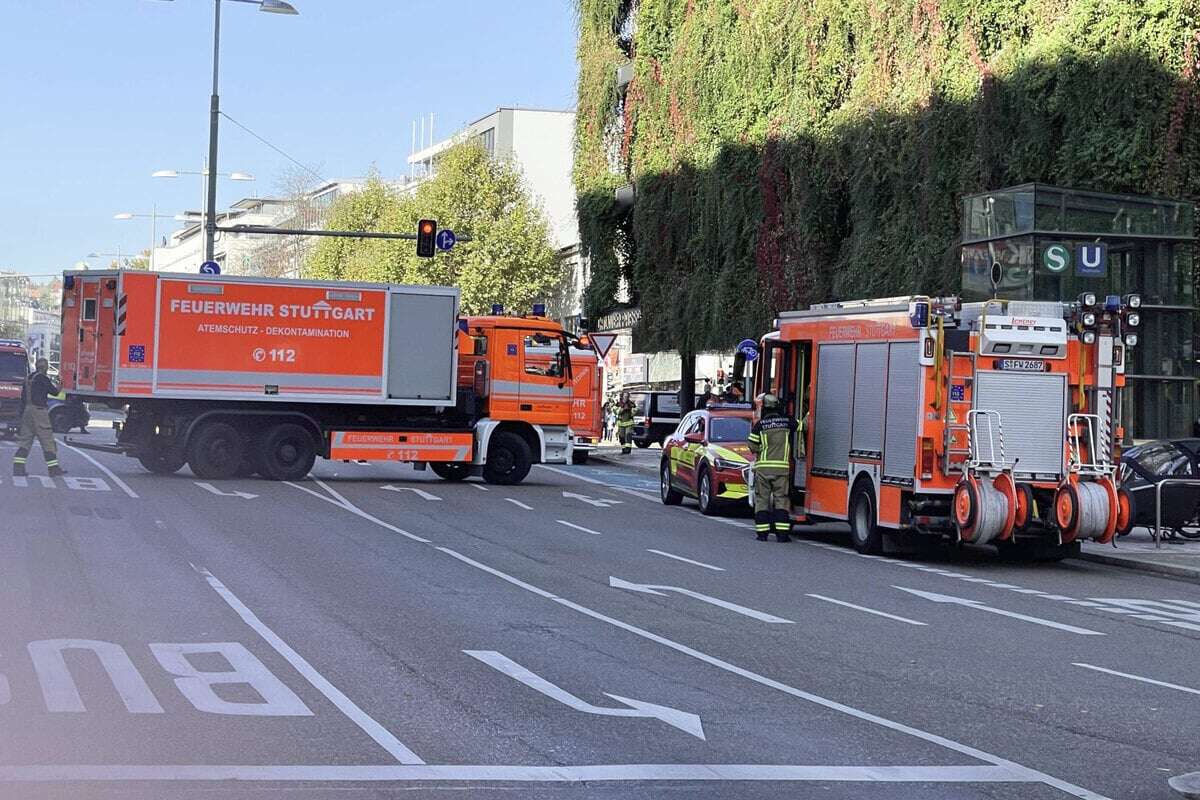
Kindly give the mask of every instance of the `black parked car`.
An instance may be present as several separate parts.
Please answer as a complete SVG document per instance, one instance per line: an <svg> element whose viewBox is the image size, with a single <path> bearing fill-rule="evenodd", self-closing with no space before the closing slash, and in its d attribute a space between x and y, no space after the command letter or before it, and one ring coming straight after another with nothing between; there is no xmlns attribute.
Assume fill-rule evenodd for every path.
<svg viewBox="0 0 1200 800"><path fill-rule="evenodd" d="M1200 438L1155 441L1136 446L1123 453L1120 466L1120 482L1122 492L1127 492L1130 499L1131 512L1128 522L1118 533L1125 535L1134 527L1154 527L1156 514L1155 493L1157 483L1165 478L1195 479L1194 485L1170 484L1162 487L1162 526L1165 531L1189 538L1200 538Z"/></svg>
<svg viewBox="0 0 1200 800"><path fill-rule="evenodd" d="M656 442L660 443L677 428L682 416L677 392L663 391L630 391L628 395L634 407L634 425L631 437L638 448L646 448Z"/></svg>

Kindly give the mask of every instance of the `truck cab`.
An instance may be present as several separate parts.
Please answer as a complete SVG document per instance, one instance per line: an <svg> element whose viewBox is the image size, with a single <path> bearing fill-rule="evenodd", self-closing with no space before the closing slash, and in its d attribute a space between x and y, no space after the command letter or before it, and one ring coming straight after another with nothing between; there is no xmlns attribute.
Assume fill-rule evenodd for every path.
<svg viewBox="0 0 1200 800"><path fill-rule="evenodd" d="M28 353L22 341L10 339L0 339L0 431L13 436L19 427L21 411L21 401L24 384L29 374L29 362Z"/></svg>

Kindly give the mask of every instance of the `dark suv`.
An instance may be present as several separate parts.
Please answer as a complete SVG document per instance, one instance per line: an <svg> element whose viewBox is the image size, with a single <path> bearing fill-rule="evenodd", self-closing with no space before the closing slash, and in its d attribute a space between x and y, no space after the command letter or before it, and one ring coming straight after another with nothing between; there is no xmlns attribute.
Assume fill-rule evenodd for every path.
<svg viewBox="0 0 1200 800"><path fill-rule="evenodd" d="M660 443L678 427L681 417L681 412L677 392L663 391L633 391L628 394L634 408L633 442L640 448L646 448L656 442Z"/></svg>

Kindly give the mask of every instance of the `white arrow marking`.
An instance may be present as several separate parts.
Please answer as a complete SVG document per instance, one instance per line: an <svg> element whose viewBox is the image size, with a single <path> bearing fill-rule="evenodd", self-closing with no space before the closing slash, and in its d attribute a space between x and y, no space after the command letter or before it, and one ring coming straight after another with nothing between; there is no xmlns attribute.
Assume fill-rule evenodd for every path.
<svg viewBox="0 0 1200 800"><path fill-rule="evenodd" d="M391 485L384 485L381 489L394 492L400 492L407 491L412 492L427 501L440 501L442 498L420 489L411 487L399 487Z"/></svg>
<svg viewBox="0 0 1200 800"><path fill-rule="evenodd" d="M609 581L610 587L644 593L659 596L665 596L664 592L673 592L687 596L766 623L785 624L793 624L793 621L686 589L678 587L658 585L646 585L634 583L610 576Z"/></svg>
<svg viewBox="0 0 1200 800"><path fill-rule="evenodd" d="M610 698L630 707L628 708L609 708L596 706L577 697L544 679L496 651L475 651L465 650L463 652L539 692L575 710L596 715L620 717L654 718L705 741L701 719L698 715L664 706L605 693Z"/></svg>
<svg viewBox="0 0 1200 800"><path fill-rule="evenodd" d="M893 588L939 603L955 604L1004 616L1080 635L1105 635L1104 633L1069 625L988 606L977 601L897 586Z"/></svg>
<svg viewBox="0 0 1200 800"><path fill-rule="evenodd" d="M563 491L562 496L565 498L576 499L595 507L604 508L622 503L624 501L607 499L595 499L588 496L576 493Z"/></svg>
<svg viewBox="0 0 1200 800"><path fill-rule="evenodd" d="M220 490L211 483L203 482L193 482L199 487L217 496L232 497L239 497L243 499L256 499L258 495L239 491L227 492Z"/></svg>

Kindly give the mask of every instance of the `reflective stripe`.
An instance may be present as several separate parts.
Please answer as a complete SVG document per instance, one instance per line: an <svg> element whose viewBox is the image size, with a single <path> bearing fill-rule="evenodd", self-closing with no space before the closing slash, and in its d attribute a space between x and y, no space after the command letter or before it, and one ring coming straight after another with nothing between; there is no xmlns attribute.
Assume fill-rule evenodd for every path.
<svg viewBox="0 0 1200 800"><path fill-rule="evenodd" d="M27 457L14 457L13 463L19 465L23 465L27 463Z"/></svg>

